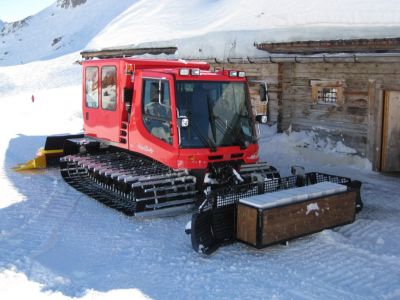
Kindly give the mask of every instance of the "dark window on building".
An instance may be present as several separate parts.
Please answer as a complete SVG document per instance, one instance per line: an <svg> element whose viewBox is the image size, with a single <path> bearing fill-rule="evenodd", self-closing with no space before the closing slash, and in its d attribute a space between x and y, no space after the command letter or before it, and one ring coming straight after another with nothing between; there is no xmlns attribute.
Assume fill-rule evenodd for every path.
<svg viewBox="0 0 400 300"><path fill-rule="evenodd" d="M112 66L104 66L106 67L102 67L102 108L106 110L116 110L116 101L117 99L116 94L117 90L116 85L117 78L116 71L116 67Z"/></svg>
<svg viewBox="0 0 400 300"><path fill-rule="evenodd" d="M143 96L143 121L145 126L150 133L159 139L171 144L172 144L171 128L170 126L171 120L170 93L169 84L167 80L149 79L145 79L143 82L144 91Z"/></svg>
<svg viewBox="0 0 400 300"><path fill-rule="evenodd" d="M337 88L323 88L319 90L318 91L318 102L333 104L335 104L337 101Z"/></svg>
<svg viewBox="0 0 400 300"><path fill-rule="evenodd" d="M99 95L98 80L99 76L98 68L96 67L87 67L85 71L85 99L86 107L91 108L98 108Z"/></svg>
<svg viewBox="0 0 400 300"><path fill-rule="evenodd" d="M344 85L343 81L325 80L311 80L312 94L312 100L314 104L325 104L339 106L343 104L344 100L343 93L343 89Z"/></svg>

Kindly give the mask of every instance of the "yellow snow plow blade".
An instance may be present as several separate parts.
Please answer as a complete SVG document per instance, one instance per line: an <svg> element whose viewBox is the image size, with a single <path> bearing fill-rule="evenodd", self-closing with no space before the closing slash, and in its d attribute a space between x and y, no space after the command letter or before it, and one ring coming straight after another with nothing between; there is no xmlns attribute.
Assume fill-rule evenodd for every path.
<svg viewBox="0 0 400 300"><path fill-rule="evenodd" d="M81 138L84 136L81 134L77 134L73 135L65 135L47 136L44 148L40 148L37 153L35 158L25 163L16 165L12 170L18 171L31 170L44 169L51 166L55 166L59 164L59 158L64 155L64 149L66 140L71 139L77 138Z"/></svg>
<svg viewBox="0 0 400 300"><path fill-rule="evenodd" d="M46 168L47 164L47 161L46 156L51 155L49 156L58 155L62 155L63 153L63 149L51 150L45 150L42 148L38 150L38 151L35 158L25 163L16 165L13 169L15 171L20 171L38 169L42 169Z"/></svg>

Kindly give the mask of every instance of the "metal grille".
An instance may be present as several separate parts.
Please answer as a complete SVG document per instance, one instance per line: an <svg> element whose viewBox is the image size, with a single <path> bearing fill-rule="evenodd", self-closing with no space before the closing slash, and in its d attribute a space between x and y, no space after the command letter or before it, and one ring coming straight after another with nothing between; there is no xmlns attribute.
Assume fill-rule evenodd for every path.
<svg viewBox="0 0 400 300"><path fill-rule="evenodd" d="M256 195L258 194L258 190L257 186L253 186L248 190L240 192L239 193L234 191L226 195L222 196L217 196L216 201L216 203L217 207L226 206L228 205L237 203L241 198L245 198Z"/></svg>
<svg viewBox="0 0 400 300"><path fill-rule="evenodd" d="M318 90L318 102L330 104L335 104L337 101L337 88L323 88Z"/></svg>
<svg viewBox="0 0 400 300"><path fill-rule="evenodd" d="M346 184L350 182L351 181L349 178L345 177L338 176L321 173L316 172L308 174L308 176L315 176L316 183L318 183L328 181L333 183L342 184Z"/></svg>
<svg viewBox="0 0 400 300"><path fill-rule="evenodd" d="M214 190L209 194L204 196L204 199L202 203L199 207L199 211L201 212L205 211L219 207L222 207L237 203L239 199L257 195L259 194L259 190L257 185L252 183L250 184L246 184L233 187L226 188L222 188Z"/></svg>
<svg viewBox="0 0 400 300"><path fill-rule="evenodd" d="M279 190L284 190L294 188L296 187L296 181L297 177L295 176L287 176L289 177L284 177L280 178L279 183ZM268 190L266 190L266 192L271 192Z"/></svg>
<svg viewBox="0 0 400 300"><path fill-rule="evenodd" d="M215 209L216 208L223 207L235 204L241 199L261 194L273 192L280 190L292 189L298 186L298 176L289 176L280 178L266 179L261 187L256 183L252 183L212 190L208 195L204 195L203 201L199 208L199 212L202 212ZM301 184L309 185L327 181L340 184L347 184L351 181L349 178L321 173L315 172L305 173L305 181Z"/></svg>

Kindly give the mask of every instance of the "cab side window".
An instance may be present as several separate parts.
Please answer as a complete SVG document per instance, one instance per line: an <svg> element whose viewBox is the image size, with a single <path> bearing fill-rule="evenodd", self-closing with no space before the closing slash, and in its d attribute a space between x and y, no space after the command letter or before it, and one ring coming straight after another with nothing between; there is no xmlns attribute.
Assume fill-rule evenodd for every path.
<svg viewBox="0 0 400 300"><path fill-rule="evenodd" d="M89 108L98 108L99 96L99 90L98 86L99 72L97 67L87 67L85 71L85 97L86 107Z"/></svg>
<svg viewBox="0 0 400 300"><path fill-rule="evenodd" d="M117 78L116 71L116 67L112 66L106 66L102 68L102 109L107 110L112 110L112 111L116 110L116 90L117 92L116 85Z"/></svg>
<svg viewBox="0 0 400 300"><path fill-rule="evenodd" d="M144 79L143 84L144 91L143 96L143 105L142 109L143 115L143 121L146 128L150 133L159 139L171 144L172 144L171 130L170 125L171 120L170 93L169 84L167 80L149 79Z"/></svg>

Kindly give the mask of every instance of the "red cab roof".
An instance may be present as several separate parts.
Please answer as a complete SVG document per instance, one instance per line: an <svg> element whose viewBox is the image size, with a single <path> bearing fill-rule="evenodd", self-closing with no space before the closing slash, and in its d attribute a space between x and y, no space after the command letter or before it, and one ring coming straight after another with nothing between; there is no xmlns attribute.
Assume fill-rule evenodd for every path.
<svg viewBox="0 0 400 300"><path fill-rule="evenodd" d="M210 70L210 65L205 62L196 61L174 60L167 60L149 59L127 58L113 58L111 59L102 59L86 60L81 63L85 66L95 65L118 64L124 62L127 64L131 64L136 69L151 69L174 68L197 68L201 70Z"/></svg>

